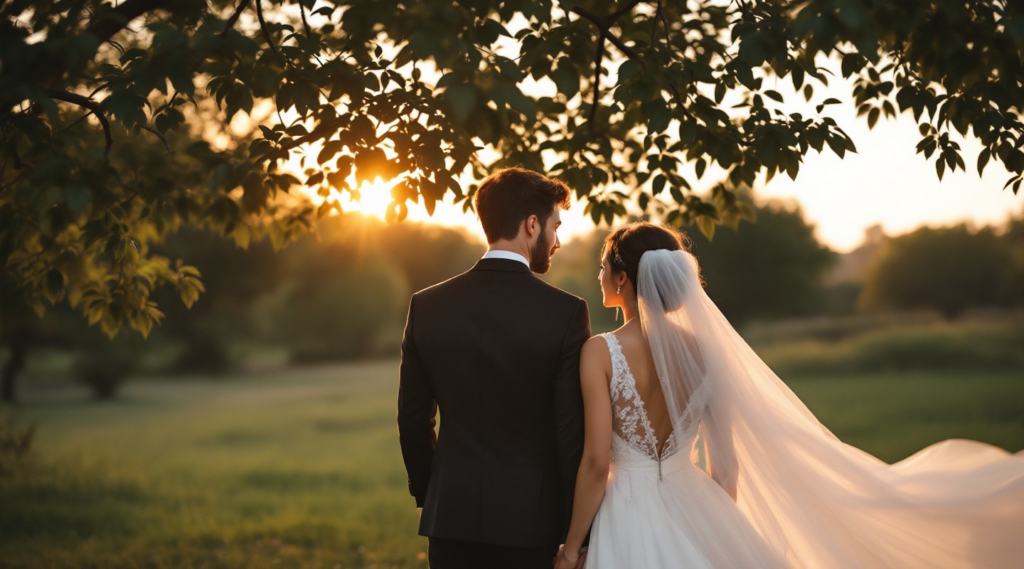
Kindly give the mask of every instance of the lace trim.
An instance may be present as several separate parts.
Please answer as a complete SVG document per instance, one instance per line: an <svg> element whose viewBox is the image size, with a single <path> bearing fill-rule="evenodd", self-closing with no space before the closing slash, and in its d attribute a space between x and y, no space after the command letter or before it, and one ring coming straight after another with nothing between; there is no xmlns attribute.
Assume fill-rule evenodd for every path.
<svg viewBox="0 0 1024 569"><path fill-rule="evenodd" d="M644 404L637 391L635 381L615 334L609 333L603 336L608 345L612 364L612 376L610 391L613 409L613 426L620 437L632 447L654 460L659 460L657 437L650 423ZM660 458L663 459L675 453L675 432L668 437Z"/></svg>

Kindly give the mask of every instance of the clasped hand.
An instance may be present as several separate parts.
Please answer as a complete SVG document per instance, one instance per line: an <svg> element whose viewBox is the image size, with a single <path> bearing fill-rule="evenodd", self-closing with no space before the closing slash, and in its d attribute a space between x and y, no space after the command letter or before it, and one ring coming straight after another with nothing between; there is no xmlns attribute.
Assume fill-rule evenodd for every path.
<svg viewBox="0 0 1024 569"><path fill-rule="evenodd" d="M586 546L574 554L566 551L564 544L559 547L559 551L554 560L554 569L582 569L585 563L587 552Z"/></svg>

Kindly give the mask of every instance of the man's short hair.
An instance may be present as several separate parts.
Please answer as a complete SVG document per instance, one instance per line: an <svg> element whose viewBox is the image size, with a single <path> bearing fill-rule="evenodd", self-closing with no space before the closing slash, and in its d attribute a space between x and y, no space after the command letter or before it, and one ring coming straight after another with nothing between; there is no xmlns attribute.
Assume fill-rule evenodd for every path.
<svg viewBox="0 0 1024 569"><path fill-rule="evenodd" d="M493 174L483 181L476 193L475 202L477 212L489 244L502 239L510 240L515 238L523 221L532 215L536 215L543 226L557 206L568 210L570 203L570 190L563 182L549 178L533 171L517 168L508 168Z"/></svg>

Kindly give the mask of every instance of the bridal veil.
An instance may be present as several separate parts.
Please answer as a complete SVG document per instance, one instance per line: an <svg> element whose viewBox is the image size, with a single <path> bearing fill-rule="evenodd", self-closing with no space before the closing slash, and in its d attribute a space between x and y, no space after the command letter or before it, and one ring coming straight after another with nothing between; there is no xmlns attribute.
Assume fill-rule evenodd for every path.
<svg viewBox="0 0 1024 569"><path fill-rule="evenodd" d="M1024 454L1011 454L990 445L964 440L940 442L892 466L837 439L765 364L733 328L703 290L695 257L684 251L647 251L640 260L637 286L641 324L650 346L679 441L688 433L699 432L693 456L703 455L706 470L725 488L736 495L737 505L764 539L788 566L809 568L928 567L1012 567L1024 562Z"/></svg>

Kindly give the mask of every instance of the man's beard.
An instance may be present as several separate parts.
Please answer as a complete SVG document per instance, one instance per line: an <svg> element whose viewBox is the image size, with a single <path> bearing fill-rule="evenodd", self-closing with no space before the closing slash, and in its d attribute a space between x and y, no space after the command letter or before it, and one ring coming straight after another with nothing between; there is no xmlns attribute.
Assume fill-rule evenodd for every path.
<svg viewBox="0 0 1024 569"><path fill-rule="evenodd" d="M543 274L547 273L550 269L551 263L551 246L546 236L546 232L541 232L535 246L530 252L530 268L534 273Z"/></svg>

